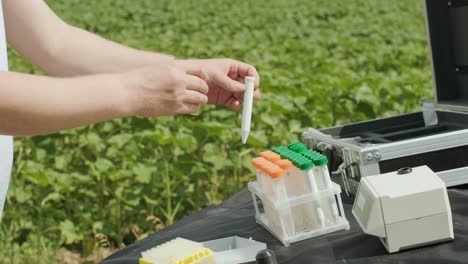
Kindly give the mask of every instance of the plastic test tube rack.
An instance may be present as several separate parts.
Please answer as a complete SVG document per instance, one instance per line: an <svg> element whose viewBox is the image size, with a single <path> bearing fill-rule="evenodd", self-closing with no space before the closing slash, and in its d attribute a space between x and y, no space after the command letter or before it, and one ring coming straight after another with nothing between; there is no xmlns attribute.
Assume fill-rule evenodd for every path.
<svg viewBox="0 0 468 264"><path fill-rule="evenodd" d="M304 144L298 142L285 146L276 147L271 151L262 152L259 157L253 159L252 163L256 170L257 181L249 183L249 190L251 191L255 209L257 222L263 226L279 239L286 246L295 242L340 230L349 229L349 224L345 217L340 195L341 187L331 181L327 166L328 161L325 156L312 150L308 150ZM260 211L257 197L261 200L263 207L263 212Z"/></svg>

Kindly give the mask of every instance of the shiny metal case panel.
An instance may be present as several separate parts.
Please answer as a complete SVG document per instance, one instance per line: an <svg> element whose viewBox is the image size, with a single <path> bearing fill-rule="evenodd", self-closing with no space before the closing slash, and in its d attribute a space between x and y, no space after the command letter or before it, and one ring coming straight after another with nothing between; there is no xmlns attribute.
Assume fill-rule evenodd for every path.
<svg viewBox="0 0 468 264"><path fill-rule="evenodd" d="M435 99L436 103L434 107L425 108L420 112L323 129L319 131L312 128L302 134L302 141L310 147L321 151L329 157L330 162L329 166L333 180L340 184L349 193L356 193L360 177L384 173L397 170L403 167L412 167L427 165L441 177L448 187L468 183L468 19L468 0L425 0L426 21L431 53Z"/></svg>

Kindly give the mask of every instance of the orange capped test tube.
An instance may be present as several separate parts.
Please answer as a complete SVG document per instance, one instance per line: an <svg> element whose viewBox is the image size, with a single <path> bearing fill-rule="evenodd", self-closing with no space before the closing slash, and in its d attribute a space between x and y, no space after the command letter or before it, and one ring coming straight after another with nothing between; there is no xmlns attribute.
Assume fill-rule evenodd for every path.
<svg viewBox="0 0 468 264"><path fill-rule="evenodd" d="M274 163L280 160L281 158L279 154L275 153L272 151L267 150L267 151L262 152L261 151L260 156L269 161L273 163Z"/></svg>
<svg viewBox="0 0 468 264"><path fill-rule="evenodd" d="M266 167L268 163L268 161L262 157L257 157L252 159L252 163L256 170L256 176L257 182L261 190L263 190L266 194L268 191L268 181L269 176L264 172Z"/></svg>
<svg viewBox="0 0 468 264"><path fill-rule="evenodd" d="M277 164L270 163L268 167L268 174L270 175L270 179L272 194L270 197L273 198L273 202L284 202L289 200L286 188L286 177L284 169ZM286 235L295 236L295 224L291 208L287 207L280 212L280 216L282 220L280 222L281 228ZM285 166L286 164L281 163L279 164Z"/></svg>

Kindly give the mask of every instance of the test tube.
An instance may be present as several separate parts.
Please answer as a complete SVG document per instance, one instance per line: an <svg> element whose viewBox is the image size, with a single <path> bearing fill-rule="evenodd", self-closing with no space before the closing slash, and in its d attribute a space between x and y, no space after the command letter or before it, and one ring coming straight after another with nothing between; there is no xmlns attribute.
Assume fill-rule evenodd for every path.
<svg viewBox="0 0 468 264"><path fill-rule="evenodd" d="M271 181L270 177L266 171L268 161L264 160L260 167L261 171L261 176L263 184L263 189L262 189L264 194L269 195L272 193L271 182Z"/></svg>
<svg viewBox="0 0 468 264"><path fill-rule="evenodd" d="M285 184L285 175L284 170L275 164L271 163L266 168L266 172L271 178L272 187L274 200L277 202L282 201L287 201L288 197ZM287 207L280 210L279 211L283 231L289 236L295 235L295 229L294 220L292 215L292 211L290 207Z"/></svg>
<svg viewBox="0 0 468 264"><path fill-rule="evenodd" d="M319 153L312 150L308 150L302 154L314 162L315 168L314 166L314 171L315 175L317 175L320 180L322 184L322 189L329 191L331 194L333 188L330 176L327 165L329 160L323 155ZM328 195L327 202L330 208L333 219L336 224L340 218L335 198L334 197L334 193L332 196Z"/></svg>
<svg viewBox="0 0 468 264"><path fill-rule="evenodd" d="M287 184L288 192L291 196L297 196L302 195L309 192L308 186L304 184L306 175L297 167L298 160L301 160L301 155L290 149L286 147L280 146L274 148L273 151L279 154L282 159L286 159L292 161L294 165L291 169L290 167L289 175L291 175L290 179Z"/></svg>
<svg viewBox="0 0 468 264"><path fill-rule="evenodd" d="M281 157L277 154L271 151L267 150L268 151L261 152L260 155L263 158L268 162L266 163L273 163L273 164L277 161L281 159ZM269 193L273 193L272 186L272 180L270 176L266 175L264 175L264 179L267 183L267 189Z"/></svg>
<svg viewBox="0 0 468 264"><path fill-rule="evenodd" d="M300 168L305 172L306 176L306 182L309 188L309 190L312 194L316 196L314 203L319 222L322 229L325 225L325 216L322 208L321 207L319 198L318 194L319 192L315 178L315 176L312 169L314 165L313 162L305 158L299 161L299 168Z"/></svg>
<svg viewBox="0 0 468 264"><path fill-rule="evenodd" d="M262 163L266 160L265 159L261 157L257 157L252 159L252 163L255 168L256 172L256 177L258 185L260 189L261 190L265 190L267 184L265 180L264 174L261 168L262 167Z"/></svg>
<svg viewBox="0 0 468 264"><path fill-rule="evenodd" d="M253 103L254 89L255 78L252 76L246 76L245 78L245 82L246 88L244 94L243 107L242 116L241 129L241 133L242 143L245 144L247 140L250 130Z"/></svg>
<svg viewBox="0 0 468 264"><path fill-rule="evenodd" d="M271 178L272 185L273 195L275 201L284 201L288 199L288 195L286 190L285 179L285 175L284 170L282 170L279 166L272 164L271 163L271 167L269 169L268 173Z"/></svg>
<svg viewBox="0 0 468 264"><path fill-rule="evenodd" d="M331 192L333 187L327 165L328 163L328 159L323 155L316 153L319 154L315 156L314 159L315 170L320 178L323 184L325 189ZM333 218L335 222L335 223L339 221L340 218L337 206L336 201L333 194L333 196L328 196L328 202L330 206Z"/></svg>
<svg viewBox="0 0 468 264"><path fill-rule="evenodd" d="M295 180L293 173L292 175L292 170L294 166L291 161L286 159L282 159L274 163L277 165L282 169L285 171L284 182L288 197L289 198L293 196L297 193L294 189L295 186L293 184Z"/></svg>
<svg viewBox="0 0 468 264"><path fill-rule="evenodd" d="M324 205L328 209L328 199L333 199L333 197L325 199L327 204L322 205L320 195L320 191L325 188L321 186L323 181L320 175L322 171L315 167L314 158L320 154L312 150L308 150L306 146L300 142L296 142L288 145L288 151L293 152L292 156L294 160L296 166L302 169L301 173L303 178L302 185L305 181L307 189L307 191L312 194L317 198L314 203L316 214L320 223L321 227L324 227L326 222L325 219L325 214L323 208ZM335 214L333 208L331 208L333 216L336 220ZM326 182L329 183L331 186L331 182Z"/></svg>
<svg viewBox="0 0 468 264"><path fill-rule="evenodd" d="M281 167L285 171L286 175L286 186L289 197L296 196L299 194L296 189L295 186L295 182L298 178L293 176L296 176L293 163L291 161L290 155L286 152L290 150L285 147L281 146L273 147L273 151L280 156L281 160L277 161L276 164Z"/></svg>

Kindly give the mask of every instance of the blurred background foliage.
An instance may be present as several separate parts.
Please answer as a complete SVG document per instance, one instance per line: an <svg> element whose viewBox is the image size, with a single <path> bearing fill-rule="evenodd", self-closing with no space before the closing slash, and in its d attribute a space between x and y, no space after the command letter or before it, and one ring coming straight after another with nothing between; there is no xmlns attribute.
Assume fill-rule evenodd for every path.
<svg viewBox="0 0 468 264"><path fill-rule="evenodd" d="M246 146L240 143L240 114L222 108L204 107L198 116L181 116L153 119L125 118L50 135L28 138L17 138L15 142L15 164L3 220L0 229L0 263L94 263L112 250L132 243L192 212L222 201L241 189L254 177L249 160L261 150L295 140L310 126L319 128L419 110L421 98L431 97L431 74L421 0L372 1L282 0L233 1L219 0L176 1L164 0L80 0L48 1L51 8L68 23L132 47L172 54L179 58L212 58L229 57L248 62L256 66L262 76L261 87L264 96L254 107L252 133ZM22 59L14 50L9 49L11 71L39 73L37 69Z"/></svg>

